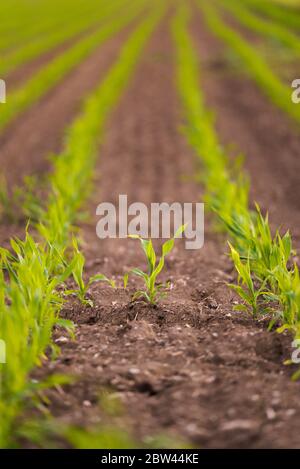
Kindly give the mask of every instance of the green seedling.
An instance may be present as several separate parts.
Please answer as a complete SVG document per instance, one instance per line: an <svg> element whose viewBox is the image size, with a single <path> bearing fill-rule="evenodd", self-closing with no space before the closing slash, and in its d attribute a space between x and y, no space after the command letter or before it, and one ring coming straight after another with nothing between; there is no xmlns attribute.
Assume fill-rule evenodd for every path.
<svg viewBox="0 0 300 469"><path fill-rule="evenodd" d="M38 221L42 213L42 209L38 195L38 189L37 178L34 176L28 176L24 177L22 186L16 186L9 190L6 180L3 175L0 179L0 218L14 222L29 218L32 221Z"/></svg>
<svg viewBox="0 0 300 469"><path fill-rule="evenodd" d="M162 246L161 258L158 260L151 240L144 239L137 235L130 235L129 238L140 240L142 248L146 257L148 266L148 272L144 272L138 268L134 268L129 272L143 279L145 286L145 290L139 290L134 293L132 300L134 301L140 298L143 298L152 305L156 305L159 300L166 295L166 289L169 284L161 284L157 283L157 278L164 268L165 262L165 258L173 249L176 237L177 238L185 231L186 225L182 225L176 232L173 238L166 241ZM128 278L128 273L124 277L124 285L126 289Z"/></svg>
<svg viewBox="0 0 300 469"><path fill-rule="evenodd" d="M40 200L39 193L42 186L38 181L37 176L26 176L24 179L24 188L18 188L18 194L17 196L20 201L21 210L23 215L26 219L30 219L32 222L36 222L40 219L42 212L41 202Z"/></svg>
<svg viewBox="0 0 300 469"><path fill-rule="evenodd" d="M251 308L253 316L256 316L261 305L257 302L264 294L265 282L257 289L252 278L251 266L249 257L244 261L242 260L240 255L236 249L229 243L231 257L235 267L238 274L238 284L229 284L230 288L231 288L241 297L244 302L245 303L237 305L233 308L236 310L243 311L248 311L249 306Z"/></svg>
<svg viewBox="0 0 300 469"><path fill-rule="evenodd" d="M84 305L93 306L92 300L87 298L87 294L89 289L94 283L99 282L105 282L109 284L112 288L116 288L115 281L108 278L102 274L97 274L91 277L86 284L84 278L84 274L85 258L83 254L79 249L77 240L73 237L73 247L74 251L72 265L72 275L75 282L78 288L76 289L66 290L64 293L67 295L75 294Z"/></svg>
<svg viewBox="0 0 300 469"><path fill-rule="evenodd" d="M14 211L11 202L11 200L8 189L6 179L1 174L0 181L0 218L2 219L7 218L5 219L13 220L14 216Z"/></svg>

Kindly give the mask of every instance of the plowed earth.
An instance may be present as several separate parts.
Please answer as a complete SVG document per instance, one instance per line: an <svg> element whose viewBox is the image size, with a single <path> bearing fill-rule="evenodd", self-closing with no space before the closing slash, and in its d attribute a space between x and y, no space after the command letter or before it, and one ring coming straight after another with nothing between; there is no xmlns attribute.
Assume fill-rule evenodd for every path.
<svg viewBox="0 0 300 469"><path fill-rule="evenodd" d="M81 426L87 426L107 421L105 405L98 405L102 390L108 390L122 403L123 411L113 421L131 430L137 439L166 434L175 440L184 439L199 447L256 448L300 447L300 425L299 384L290 381L291 370L282 364L290 355L290 337L266 332L267 320L254 321L250 316L233 311L236 298L226 285L236 277L226 254L226 242L211 227L210 214L206 214L205 245L200 251L187 251L180 240L168 260L161 280L171 280L172 289L156 309L141 302L131 303L131 293L138 284L132 278L126 291L121 288L121 276L132 267L146 267L139 245L135 240L99 240L96 235L96 207L102 201L117 202L119 194L127 194L130 202L189 202L202 200L201 187L194 182L194 174L201 169L193 152L187 145L180 129L183 119L174 81L174 54L168 23L163 23L151 38L130 85L108 123L95 174L94 192L88 207L92 219L81 227L87 261L87 276L100 272L114 277L120 287L116 290L101 284L94 285L89 292L94 307L83 307L74 299L66 305L62 316L73 320L77 326L76 342L58 332L54 333L62 353L56 362L49 362L35 375L39 378L54 372L73 374L77 379L75 384L49 392L51 412L60 420ZM246 154L246 166L253 178L253 197L271 211L275 225L282 222L293 228L293 236L298 239L299 195L297 191L299 137L290 122L265 99L253 84L231 73L226 64L221 46L209 35L198 16L192 28L202 65L201 77L208 104L217 114L221 141L225 144L235 141L238 150ZM28 144L31 129L38 140L53 138L37 124L38 109L19 125L17 137L12 133L4 151L18 159L21 147ZM56 141L62 123L68 120L67 115L59 125L54 119L61 114L55 97L48 103L52 110ZM28 156L34 171L39 167L38 158ZM66 99L74 110L74 93L68 93ZM87 78L87 88L97 80L88 79L92 71L83 71ZM9 145L18 145L20 149L8 151Z"/></svg>

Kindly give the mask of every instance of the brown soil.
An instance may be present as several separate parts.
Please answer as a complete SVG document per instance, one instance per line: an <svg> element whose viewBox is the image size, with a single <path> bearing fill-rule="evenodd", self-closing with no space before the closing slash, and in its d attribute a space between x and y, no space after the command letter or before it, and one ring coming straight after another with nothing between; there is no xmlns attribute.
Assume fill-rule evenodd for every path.
<svg viewBox="0 0 300 469"><path fill-rule="evenodd" d="M139 302L131 304L130 295L136 285L131 279L129 291L94 285L89 293L95 307L83 308L74 300L65 308L63 315L77 323L77 339L74 343L57 332L56 339L63 351L56 362L47 364L40 374L59 372L77 375L77 384L50 392L52 413L60 420L83 426L103 421L103 412L98 403L101 390L108 389L123 403L124 415L117 418L140 439L153 435L170 434L175 440L184 438L200 447L260 448L300 447L300 428L299 384L289 381L291 370L282 365L283 360L290 356L290 338L266 332L266 320L256 321L248 316L232 310L236 299L226 285L234 276L230 263L224 254L226 243L212 231L207 221L205 247L198 251L186 251L180 241L168 260L162 280L171 280L172 290L156 309ZM115 278L120 285L123 272L134 266L145 267L139 245L133 240L98 240L95 233L95 209L100 201L116 201L119 194L128 194L129 201L201 201L201 193L192 180L196 159L177 127L182 123L175 91L172 49L168 24L155 33L132 83L109 122L105 142L100 152L94 195L90 205L93 221L83 227L88 276L100 271ZM208 71L204 78L209 104L218 105L218 127L224 139L236 140L248 154L247 166L256 176L253 181L255 197L272 211L272 218L290 223L297 212L297 202L287 190L288 182L292 188L298 162L296 156L297 136L292 133L286 120L267 103L252 85L228 74L223 64L215 60L216 45L202 29L197 33L203 45L201 52ZM217 77L221 68L226 85Z"/></svg>

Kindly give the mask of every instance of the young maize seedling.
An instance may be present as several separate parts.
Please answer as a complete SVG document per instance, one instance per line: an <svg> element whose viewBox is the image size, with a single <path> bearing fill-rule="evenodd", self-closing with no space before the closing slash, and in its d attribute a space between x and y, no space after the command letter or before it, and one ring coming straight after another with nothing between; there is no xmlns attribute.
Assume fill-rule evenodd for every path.
<svg viewBox="0 0 300 469"><path fill-rule="evenodd" d="M76 284L79 289L68 290L64 292L67 296L73 294L77 296L81 302L85 305L93 306L93 300L87 299L87 295L88 291L92 284L99 282L105 282L110 284L112 288L115 288L115 281L108 278L102 274L97 274L91 277L86 284L83 277L84 268L85 264L85 259L83 253L79 249L77 240L73 237L73 243L74 255L72 263L72 271L71 273Z"/></svg>
<svg viewBox="0 0 300 469"><path fill-rule="evenodd" d="M230 287L243 299L246 304L242 304L236 305L234 309L242 311L248 311L247 304L252 310L253 316L256 316L260 305L262 304L258 304L258 299L266 293L264 292L266 280L258 289L254 284L251 273L251 269L250 258L243 262L241 257L237 250L229 243L231 253L231 257L235 267L238 273L238 284L229 284Z"/></svg>
<svg viewBox="0 0 300 469"><path fill-rule="evenodd" d="M19 218L17 213L19 209L20 202L19 193L19 189L17 188L11 191L8 187L7 179L1 173L0 178L0 220L2 221L6 220L13 223Z"/></svg>
<svg viewBox="0 0 300 469"><path fill-rule="evenodd" d="M36 221L40 219L42 210L38 194L38 189L37 178L34 176L28 176L24 177L22 186L16 186L9 190L5 177L1 175L0 178L0 219L14 222L25 219L27 220Z"/></svg>
<svg viewBox="0 0 300 469"><path fill-rule="evenodd" d="M42 184L38 180L36 176L26 176L24 179L24 187L17 188L15 192L16 193L16 197L19 202L21 213L25 218L31 220L32 222L36 222L41 219L42 213L42 209L41 204L40 195Z"/></svg>
<svg viewBox="0 0 300 469"><path fill-rule="evenodd" d="M146 289L144 290L139 290L135 292L132 298L133 301L142 297L152 305L156 305L159 300L166 295L165 291L169 284L157 284L157 278L163 269L165 264L165 257L173 250L175 239L179 237L185 231L186 225L181 225L175 233L174 237L166 241L162 246L162 253L160 259L158 260L151 240L144 239L137 235L130 235L129 237L133 239L139 239L147 260L148 268L148 272L143 272L141 269L137 268L132 269L129 273L124 276L124 285L126 289L129 274L131 273L143 279Z"/></svg>

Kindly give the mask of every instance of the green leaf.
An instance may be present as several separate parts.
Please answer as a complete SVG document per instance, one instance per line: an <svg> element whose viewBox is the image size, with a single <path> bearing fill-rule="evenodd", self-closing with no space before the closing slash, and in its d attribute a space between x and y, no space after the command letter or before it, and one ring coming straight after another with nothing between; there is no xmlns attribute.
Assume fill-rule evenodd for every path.
<svg viewBox="0 0 300 469"><path fill-rule="evenodd" d="M140 269L136 268L133 269L129 272L132 273L138 276L143 278L145 281L148 277L149 276Z"/></svg>
<svg viewBox="0 0 300 469"><path fill-rule="evenodd" d="M174 239L170 239L163 244L162 249L162 254L163 256L167 256L172 250L174 246Z"/></svg>
<svg viewBox="0 0 300 469"><path fill-rule="evenodd" d="M74 334L76 327L73 321L66 319L62 318L58 318L56 321L56 325L61 327L67 330L67 331L74 340L75 338L75 334Z"/></svg>
<svg viewBox="0 0 300 469"><path fill-rule="evenodd" d="M248 310L247 306L242 304L237 304L239 305L235 305L233 308L234 311L243 311L248 312Z"/></svg>
<svg viewBox="0 0 300 469"><path fill-rule="evenodd" d="M181 225L177 230L174 236L175 239L179 237L180 237L180 236L185 230L188 224L183 224L185 225Z"/></svg>
<svg viewBox="0 0 300 469"><path fill-rule="evenodd" d="M126 289L128 284L129 275L127 272L123 277L123 285L124 289Z"/></svg>
<svg viewBox="0 0 300 469"><path fill-rule="evenodd" d="M77 258L75 257L74 257L71 262L65 269L63 273L58 277L58 283L64 283L72 274L76 266L77 262Z"/></svg>

